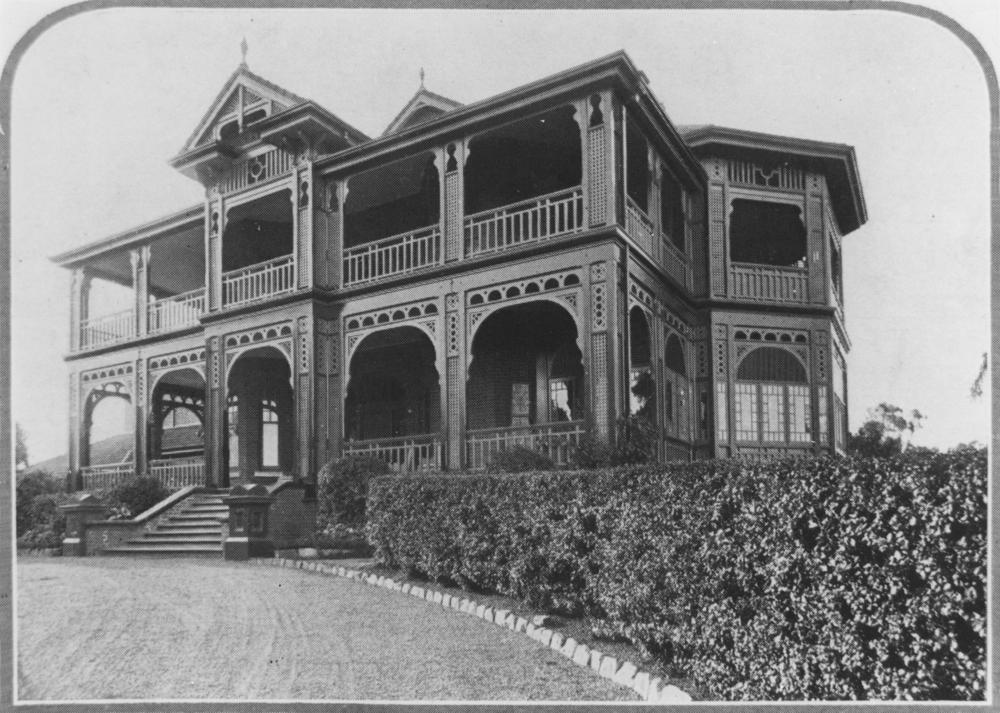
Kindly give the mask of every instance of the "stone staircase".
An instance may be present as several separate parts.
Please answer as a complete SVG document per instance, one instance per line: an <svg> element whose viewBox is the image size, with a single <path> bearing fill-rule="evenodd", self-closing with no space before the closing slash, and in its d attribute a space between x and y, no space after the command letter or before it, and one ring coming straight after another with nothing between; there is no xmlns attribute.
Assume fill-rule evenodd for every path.
<svg viewBox="0 0 1000 713"><path fill-rule="evenodd" d="M127 540L121 545L104 549L104 553L110 555L149 555L221 557L223 553L222 540L222 523L228 516L228 508L220 498L226 491L203 491L194 493L161 516L153 528Z"/></svg>

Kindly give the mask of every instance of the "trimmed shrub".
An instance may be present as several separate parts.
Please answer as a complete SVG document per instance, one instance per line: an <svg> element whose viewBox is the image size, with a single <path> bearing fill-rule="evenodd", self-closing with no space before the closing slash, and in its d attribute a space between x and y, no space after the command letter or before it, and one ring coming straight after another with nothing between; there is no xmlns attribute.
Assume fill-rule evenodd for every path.
<svg viewBox="0 0 1000 713"><path fill-rule="evenodd" d="M486 473L514 473L552 470L556 465L551 458L546 455L523 446L516 446L509 449L498 451L492 456L486 467Z"/></svg>
<svg viewBox="0 0 1000 713"><path fill-rule="evenodd" d="M35 501L38 496L45 494L54 494L61 491L61 483L45 471L32 469L25 472L17 477L15 498L16 514L16 534L20 536L29 531L36 528L39 524L35 507Z"/></svg>
<svg viewBox="0 0 1000 713"><path fill-rule="evenodd" d="M162 485L158 479L151 477L129 479L112 488L108 494L107 499L109 507L119 518L126 519L135 517L156 504L170 495L170 491Z"/></svg>
<svg viewBox="0 0 1000 713"><path fill-rule="evenodd" d="M374 476L388 474L391 470L386 462L373 456L349 455L329 463L322 468L318 475L318 508L319 530L323 532L338 525L350 528L363 527L366 519L366 508L369 479Z"/></svg>
<svg viewBox="0 0 1000 713"><path fill-rule="evenodd" d="M874 699L983 700L985 687L986 451L968 448L945 454L920 452L889 459L801 459L752 464L730 461L709 461L578 473L376 478L371 485L368 536L380 561L440 580L514 596L536 606L600 617L602 629L625 637L663 661L681 666L711 695L726 699Z"/></svg>

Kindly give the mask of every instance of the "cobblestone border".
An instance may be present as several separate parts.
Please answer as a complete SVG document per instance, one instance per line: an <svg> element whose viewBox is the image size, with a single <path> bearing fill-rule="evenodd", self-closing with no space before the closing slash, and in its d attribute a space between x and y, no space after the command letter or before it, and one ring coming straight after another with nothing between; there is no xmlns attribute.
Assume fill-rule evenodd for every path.
<svg viewBox="0 0 1000 713"><path fill-rule="evenodd" d="M692 702L690 695L660 678L642 670L627 660L620 664L615 657L609 656L543 626L537 626L531 621L504 609L495 609L468 598L455 596L427 587L398 582L390 578L340 566L312 561L277 557L270 559L250 560L257 564L304 570L335 576L409 595L455 611L471 615L493 624L527 636L541 645L556 651L578 666L590 669L598 675L633 690L646 701L651 703L676 704Z"/></svg>

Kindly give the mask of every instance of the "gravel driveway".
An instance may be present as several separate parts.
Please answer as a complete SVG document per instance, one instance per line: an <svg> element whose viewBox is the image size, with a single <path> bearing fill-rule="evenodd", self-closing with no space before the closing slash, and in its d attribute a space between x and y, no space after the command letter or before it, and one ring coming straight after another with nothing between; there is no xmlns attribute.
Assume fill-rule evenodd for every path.
<svg viewBox="0 0 1000 713"><path fill-rule="evenodd" d="M519 634L399 593L309 572L204 560L88 558L19 561L17 568L17 700L174 699L360 700L441 699L482 700L639 700L631 691L601 678Z"/></svg>

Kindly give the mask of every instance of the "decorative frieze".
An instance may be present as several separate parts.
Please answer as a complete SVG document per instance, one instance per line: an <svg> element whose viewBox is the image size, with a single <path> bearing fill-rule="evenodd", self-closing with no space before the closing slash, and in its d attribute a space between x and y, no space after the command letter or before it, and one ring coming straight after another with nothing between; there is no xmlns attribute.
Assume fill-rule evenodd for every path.
<svg viewBox="0 0 1000 713"><path fill-rule="evenodd" d="M437 315L439 311L437 300L424 300L419 302L415 302L348 316L344 318L345 331L350 331L375 327L381 325L408 321L431 315Z"/></svg>
<svg viewBox="0 0 1000 713"><path fill-rule="evenodd" d="M152 357L148 360L148 368L152 371L194 364L203 365L206 357L206 352L204 348L189 350Z"/></svg>
<svg viewBox="0 0 1000 713"><path fill-rule="evenodd" d="M231 334L225 336L225 347L230 348L244 346L256 343L276 340L285 337L290 337L292 334L292 324L289 322L242 331Z"/></svg>
<svg viewBox="0 0 1000 713"><path fill-rule="evenodd" d="M467 292L467 304L473 306L514 299L534 294L538 294L566 287L581 285L579 270L571 270L537 276L529 279L509 282L473 291Z"/></svg>
<svg viewBox="0 0 1000 713"><path fill-rule="evenodd" d="M131 380L134 369L132 364L128 363L123 363L94 369L81 372L80 377L81 383L85 384L91 382L103 381L114 378Z"/></svg>
<svg viewBox="0 0 1000 713"><path fill-rule="evenodd" d="M607 328L606 283L592 284L591 291L591 328L593 332L604 332Z"/></svg>
<svg viewBox="0 0 1000 713"><path fill-rule="evenodd" d="M799 343L808 343L808 334L804 331L787 329L757 328L737 326L734 333L734 340L741 341L766 342Z"/></svg>

